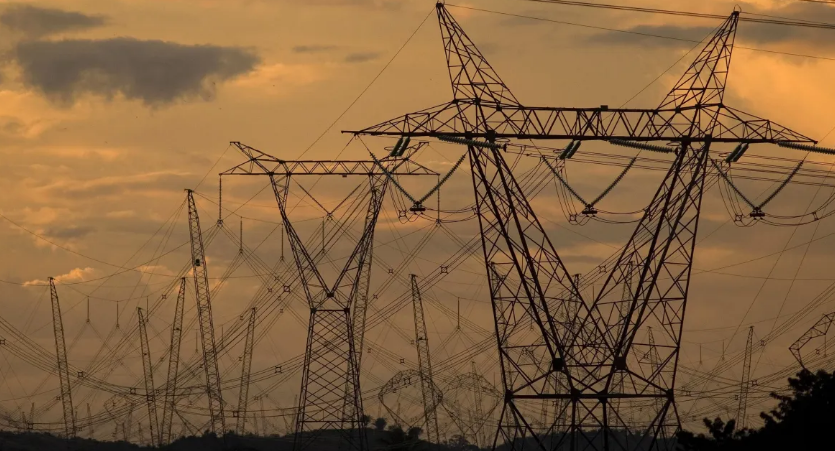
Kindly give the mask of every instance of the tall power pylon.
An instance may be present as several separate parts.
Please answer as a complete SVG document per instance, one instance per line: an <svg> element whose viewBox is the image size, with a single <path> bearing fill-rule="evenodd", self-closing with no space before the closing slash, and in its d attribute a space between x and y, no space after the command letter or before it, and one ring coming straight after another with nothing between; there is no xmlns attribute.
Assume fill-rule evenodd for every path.
<svg viewBox="0 0 835 451"><path fill-rule="evenodd" d="M62 316L57 291L55 284L54 278L50 277L49 282L52 310L55 343L57 364L60 384L60 394L63 410L63 418L65 429L65 437L68 438L74 437L76 433L76 428L71 386L69 377L68 360L65 342Z"/></svg>
<svg viewBox="0 0 835 451"><path fill-rule="evenodd" d="M206 388L210 418L211 431L219 435L224 434L226 430L224 412L224 405L221 390L221 381L218 366L207 269L202 233L198 213L194 199L192 190L187 190L187 196L192 264L197 304L197 310L203 354L203 365L206 377Z"/></svg>
<svg viewBox="0 0 835 451"><path fill-rule="evenodd" d="M495 321L505 398L494 448L504 443L511 449L520 449L528 444L538 449L633 449L671 447L680 422L674 407L674 387L694 246L710 146L719 143L815 143L811 139L772 122L727 106L723 98L739 13L734 11L710 39L683 76L656 109L529 107L520 103L440 1L437 10L454 100L348 133L399 136L428 136L467 145ZM571 139L572 154L583 140L602 140L619 145L674 154L673 163L613 268L607 268L603 287L590 302L573 294L579 292L503 156L499 139ZM543 398L565 400L570 414L554 416L555 425L536 427ZM660 363L655 371L638 359L647 349L647 327L654 327ZM626 425L627 414L658 398L662 401L643 418ZM578 331L570 330L557 320L577 310ZM652 146L648 141L670 142L676 147ZM628 297L622 294L630 272ZM531 323L538 334L527 334Z"/></svg>
<svg viewBox="0 0 835 451"><path fill-rule="evenodd" d="M149 416L149 430L151 447L159 446L159 427L156 400L155 389L153 379L153 365L150 354L150 349L148 339L145 314L141 307L137 307L137 311L139 326L140 344L144 377L146 403Z"/></svg>
<svg viewBox="0 0 835 451"><path fill-rule="evenodd" d="M415 341L418 357L418 370L423 401L425 425L427 439L432 443L439 444L440 440L437 411L437 404L436 400L439 396L434 381L432 369L426 324L422 299L416 275L410 275L415 328Z"/></svg>
<svg viewBox="0 0 835 451"><path fill-rule="evenodd" d="M753 350L753 339L754 327L750 326L747 338L744 354L742 375L740 385L739 400L739 404L736 423L740 429L745 428L747 419L747 401L751 382L750 378L751 374L751 362Z"/></svg>
<svg viewBox="0 0 835 451"><path fill-rule="evenodd" d="M237 414L236 433L240 436L245 435L247 410L248 404L248 396L250 381L250 375L254 342L254 336L256 320L256 309L252 307L248 321L245 340L244 351L242 357L242 371Z"/></svg>
<svg viewBox="0 0 835 451"><path fill-rule="evenodd" d="M160 444L164 445L170 443L171 438L173 418L176 401L176 393L179 370L179 358L181 347L183 315L184 310L186 283L186 279L184 276L181 280L175 307L174 316L171 328L171 337L169 351L169 362L165 389L165 393L163 409L163 417L160 432Z"/></svg>
<svg viewBox="0 0 835 451"><path fill-rule="evenodd" d="M319 438L322 429L340 430L342 442L350 449L367 450L367 439L361 418L363 414L351 310L358 295L364 268L371 250L373 232L390 178L409 175L438 175L433 172L404 160L386 159L382 161L334 161L310 160L292 161L282 160L240 143L232 142L249 160L220 175L262 175L269 176L287 237L310 310L310 316L297 415L295 423L294 450L307 449ZM362 235L333 283L326 282L317 264L317 258L310 253L299 236L290 218L286 200L292 178L305 175L362 176L369 178L369 186L366 192L369 199ZM324 247L317 255L323 255Z"/></svg>

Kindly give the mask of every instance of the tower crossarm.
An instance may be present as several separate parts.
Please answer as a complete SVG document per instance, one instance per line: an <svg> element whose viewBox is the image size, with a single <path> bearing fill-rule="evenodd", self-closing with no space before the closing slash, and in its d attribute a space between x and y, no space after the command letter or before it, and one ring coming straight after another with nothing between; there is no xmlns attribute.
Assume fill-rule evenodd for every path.
<svg viewBox="0 0 835 451"><path fill-rule="evenodd" d="M386 171L392 176L409 175L424 175L439 176L437 172L404 158L385 157L379 160L380 164L372 160L283 160L238 142L232 142L247 159L246 161L223 172L219 175L270 175L281 176L304 175L330 175L353 176L357 175L368 176L384 174L381 165L386 166ZM415 147L420 147L424 143L420 143Z"/></svg>
<svg viewBox="0 0 835 451"><path fill-rule="evenodd" d="M711 141L715 143L727 142L772 143L784 142L815 143L812 139L772 121L718 103L672 108L645 109L596 107L590 108L534 107L520 105L489 103L474 99L454 101L402 116L364 129L348 131L344 133L383 136L387 135L423 137L454 136L475 139L548 139L662 141L670 142L687 141L692 143L705 141L711 131L698 129L698 118L708 115L717 117ZM483 121L489 128L478 130L472 125ZM695 123L696 129L690 130Z"/></svg>

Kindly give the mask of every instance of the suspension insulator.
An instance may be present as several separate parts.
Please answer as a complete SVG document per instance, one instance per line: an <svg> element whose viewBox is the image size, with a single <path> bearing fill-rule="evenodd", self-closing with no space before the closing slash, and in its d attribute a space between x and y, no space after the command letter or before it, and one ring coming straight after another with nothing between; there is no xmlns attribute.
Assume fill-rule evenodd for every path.
<svg viewBox="0 0 835 451"><path fill-rule="evenodd" d="M646 150L663 153L670 153L674 151L674 149L670 147L653 145L641 142L623 140L619 139L609 139L608 142L615 145Z"/></svg>
<svg viewBox="0 0 835 451"><path fill-rule="evenodd" d="M732 151L727 155L725 159L725 163L729 163L728 164L732 162L735 156L740 150L742 146L742 142L735 147L733 151Z"/></svg>
<svg viewBox="0 0 835 451"><path fill-rule="evenodd" d="M395 156L400 157L404 154L407 149L410 142L410 137L406 136L401 145L398 152Z"/></svg>
<svg viewBox="0 0 835 451"><path fill-rule="evenodd" d="M391 157L396 157L399 150L403 142L404 138L405 137L400 137L395 145L392 149L391 153L390 154Z"/></svg>
<svg viewBox="0 0 835 451"><path fill-rule="evenodd" d="M579 148L582 142L578 140L574 142L574 145L569 154L565 157L570 159L576 152Z"/></svg>
<svg viewBox="0 0 835 451"><path fill-rule="evenodd" d="M791 142L778 142L777 145L781 147L787 148L791 148L801 150L826 154L835 155L835 149L826 148L820 147L813 145L803 144Z"/></svg>
<svg viewBox="0 0 835 451"><path fill-rule="evenodd" d="M451 136L439 136L438 139L442 141L466 145L471 146L506 150L506 145L501 145L494 143L479 141Z"/></svg>
<svg viewBox="0 0 835 451"><path fill-rule="evenodd" d="M562 160L571 158L579 145L579 141L572 140L565 148L561 153L558 158Z"/></svg>
<svg viewBox="0 0 835 451"><path fill-rule="evenodd" d="M748 149L749 145L748 143L742 143L740 149L734 156L732 160L734 163L738 161Z"/></svg>

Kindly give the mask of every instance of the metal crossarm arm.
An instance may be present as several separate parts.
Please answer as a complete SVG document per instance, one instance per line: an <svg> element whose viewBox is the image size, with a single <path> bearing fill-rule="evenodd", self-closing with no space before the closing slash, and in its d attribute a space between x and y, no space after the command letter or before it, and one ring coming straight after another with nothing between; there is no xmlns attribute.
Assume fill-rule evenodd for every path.
<svg viewBox="0 0 835 451"><path fill-rule="evenodd" d="M299 175L340 175L344 176L355 175L369 176L377 174L383 174L383 169L372 160L283 160L238 142L232 142L249 160L221 173L220 175L282 175L286 176ZM439 175L438 173L411 161L386 157L380 160L391 175Z"/></svg>
<svg viewBox="0 0 835 451"><path fill-rule="evenodd" d="M647 109L573 108L529 107L520 105L488 103L474 99L455 101L412 113L361 130L345 131L354 134L428 137L457 136L473 139L553 139L658 141L673 142L686 140L695 143L704 141L709 131L698 129L698 118L707 115L716 116L717 122L711 141L715 143L728 142L769 143L787 142L816 143L812 139L773 122L718 103L674 108ZM481 119L489 128L477 132L472 126ZM690 133L694 123L697 128Z"/></svg>

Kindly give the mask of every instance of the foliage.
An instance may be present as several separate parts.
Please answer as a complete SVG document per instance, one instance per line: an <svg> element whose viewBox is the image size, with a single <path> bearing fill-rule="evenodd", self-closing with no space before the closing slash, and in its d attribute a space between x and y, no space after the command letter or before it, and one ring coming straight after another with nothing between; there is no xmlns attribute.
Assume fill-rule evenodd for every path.
<svg viewBox="0 0 835 451"><path fill-rule="evenodd" d="M687 451L707 451L711 450L732 451L752 451L824 449L821 444L829 443L829 429L835 422L835 373L829 373L823 370L814 373L804 370L789 380L790 394L771 393L772 398L778 401L777 407L768 413L761 413L760 417L765 421L763 427L755 430L735 430L735 420L730 420L726 423L717 417L714 421L704 420L709 434L695 434L683 430L678 436L680 449Z"/></svg>

